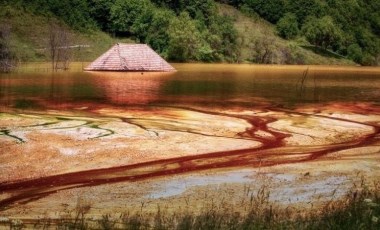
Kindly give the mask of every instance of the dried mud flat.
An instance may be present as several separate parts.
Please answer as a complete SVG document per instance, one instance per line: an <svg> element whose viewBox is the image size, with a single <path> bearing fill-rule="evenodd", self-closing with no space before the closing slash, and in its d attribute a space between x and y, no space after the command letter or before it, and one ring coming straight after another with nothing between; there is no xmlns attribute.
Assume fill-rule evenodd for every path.
<svg viewBox="0 0 380 230"><path fill-rule="evenodd" d="M369 182L380 179L380 108L372 104L356 104L330 103L317 107L302 107L292 110L267 106L250 109L223 110L204 108L153 107L146 109L132 109L126 110L118 108L82 109L77 112L60 112L54 111L13 113L5 112L0 114L0 216L20 219L57 218L73 211L79 205L92 206L88 213L95 218L110 213L117 215L129 211L153 211L159 206L169 211L188 210L199 211L207 205L215 205L229 211L243 211L251 196L264 187L269 193L269 200L280 205L305 208L341 198L356 183L364 177Z"/></svg>

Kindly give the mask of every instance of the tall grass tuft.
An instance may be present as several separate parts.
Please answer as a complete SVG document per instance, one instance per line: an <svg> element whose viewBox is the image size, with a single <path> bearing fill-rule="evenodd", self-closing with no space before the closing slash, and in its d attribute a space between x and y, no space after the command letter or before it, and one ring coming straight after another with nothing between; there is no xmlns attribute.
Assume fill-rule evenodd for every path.
<svg viewBox="0 0 380 230"><path fill-rule="evenodd" d="M152 229L159 230L173 229L182 230L196 230L205 229L209 230L224 229L236 230L257 229L342 229L346 230L355 229L365 229L371 230L380 229L380 181L370 186L366 186L364 182L359 185L354 187L343 199L336 201L331 201L320 208L313 208L302 210L278 206L269 201L269 191L265 186L256 192L251 192L249 188L244 191L249 198L238 204L247 205L246 212L239 212L233 211L233 208L226 208L221 205L216 205L213 200L205 204L203 209L198 213L188 211L184 211L176 213L169 212L167 208L163 208L158 206L156 211L152 212L146 212L142 210L132 213L129 211L116 218L109 215L103 215L101 219L96 220L87 217L91 205L86 203L80 202L74 212L70 215L57 220L47 219L36 220L31 229L104 229L104 230L113 229L150 230ZM22 220L16 220L8 218L2 218L0 221L0 230L4 227L7 229L30 229Z"/></svg>

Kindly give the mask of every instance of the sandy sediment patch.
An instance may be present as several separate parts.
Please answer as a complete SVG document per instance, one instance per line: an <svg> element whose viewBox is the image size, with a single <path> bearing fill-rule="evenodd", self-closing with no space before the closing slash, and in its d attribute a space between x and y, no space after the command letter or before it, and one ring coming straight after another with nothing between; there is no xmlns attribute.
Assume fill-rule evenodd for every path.
<svg viewBox="0 0 380 230"><path fill-rule="evenodd" d="M16 180L57 174L99 168L106 168L161 159L199 154L206 152L232 150L237 148L252 148L260 146L258 142L225 138L201 137L195 134L182 135L181 133L173 132L167 132L162 137L158 138L126 139L120 138L101 140L91 140L75 141L75 139L55 134L50 134L47 138L45 134L34 133L27 137L32 140L44 137L44 142L38 141L29 141L25 144L15 144L9 145L4 153L0 154L0 158L3 165L7 166L0 176L1 181Z"/></svg>
<svg viewBox="0 0 380 230"><path fill-rule="evenodd" d="M359 122L373 124L371 123L378 124L380 123L380 115L363 114L359 114L341 113L343 112L337 113L323 113L323 112L319 114L322 115L327 116L329 117L342 119L346 120Z"/></svg>
<svg viewBox="0 0 380 230"><path fill-rule="evenodd" d="M135 111L131 110L129 111L113 109L101 109L96 111L97 113L127 119L124 121L134 124L142 126L148 129L159 129L177 131L198 133L199 134L227 137L236 137L237 133L243 132L252 124L243 119L228 116L211 114L176 108L152 108L152 111Z"/></svg>
<svg viewBox="0 0 380 230"><path fill-rule="evenodd" d="M2 216L41 218L45 216L60 217L70 212L74 213L78 204L91 205L90 216L99 217L107 213L119 215L126 212L147 211L157 211L157 207L174 212L181 210L201 211L205 207L213 207L230 212L247 210L250 200L260 194L268 195L269 201L285 206L302 208L321 205L331 200L339 199L356 184L361 182L363 177L369 182L379 179L380 171L379 141L374 136L372 141L355 145L375 131L371 124L378 122L376 116L365 119L363 114L357 115L343 112L310 114L260 110L252 112L242 111L241 117L237 112L230 111L230 117L214 111L209 113L191 110L167 108L154 108L146 111L132 110L103 109L94 112L103 115L104 119L81 116L71 116L56 123L42 125L47 122L58 121L50 117L38 116L37 123L30 120L30 124L39 124L31 128L18 127L16 122L10 127L4 127L16 133L24 132L26 143L20 143L7 136L0 136L1 148L0 157L2 174L0 176L0 181L5 181L46 176L63 173L118 166L183 156L192 156L205 153L243 149L250 150L241 155L244 159L230 158L235 161L246 160L255 163L255 169L248 164L244 164L245 170L236 165L235 168L211 169L167 176L163 175L140 181L123 182L63 190L29 203L15 206L1 212ZM274 130L290 135L273 148L253 139L243 138L239 134L254 128L244 117L260 118L269 129L255 130L254 135L270 140L276 138L269 131ZM125 173L149 173L151 168L138 168ZM256 166L258 160L274 162L270 167ZM177 165L163 165L163 169L170 170ZM314 153L322 153L314 159L307 158ZM161 165L154 165L152 171L161 169ZM2 200L11 195L6 193L0 195ZM200 161L195 160L189 164L197 165ZM258 147L263 147L260 151L254 152ZM248 158L252 155L258 158Z"/></svg>
<svg viewBox="0 0 380 230"><path fill-rule="evenodd" d="M179 119L166 117L163 122L159 119L147 125L137 124L137 120L130 123L117 119L96 119L75 116L54 118L50 115L29 116L28 119L36 119L36 122L29 121L34 126L25 126L6 127L10 132L24 141L23 143L9 136L0 135L1 146L0 159L5 168L0 175L0 181L17 180L91 169L112 167L162 159L200 154L205 153L258 147L262 144L256 141L237 138L230 136L236 136L236 132L244 130L250 126L244 120L223 118L216 120L213 116L214 122L210 126L218 127L227 121L227 130L236 122L236 127L227 132L222 130L213 131L206 135L209 126L202 123L187 120L183 122ZM167 123L176 123L179 129L174 129ZM189 128L195 132L186 132Z"/></svg>
<svg viewBox="0 0 380 230"><path fill-rule="evenodd" d="M16 128L20 127L37 125L42 124L48 120L49 121L51 120L49 119L41 120L40 121L39 116L28 115L18 114L0 113L0 129L12 128Z"/></svg>
<svg viewBox="0 0 380 230"><path fill-rule="evenodd" d="M312 173L306 175L300 170L293 170L289 172L279 172L269 169L242 169L229 171L211 172L200 174L179 175L168 178L164 177L153 180L134 182L124 182L85 188L77 188L64 191L60 191L49 196L27 204L20 207L16 206L3 212L2 215L18 218L40 218L46 215L46 208L49 207L49 217L58 218L69 212L74 214L78 204L88 204L91 208L87 216L100 217L105 214L144 212L156 212L159 207L162 211L177 212L183 211L198 212L212 207L220 211L237 212L243 213L248 210L253 198L257 199L261 196L275 205L302 209L314 207L315 208L331 200L342 198L351 187L354 178L348 175L338 174L331 175L331 171L320 172L316 174Z"/></svg>
<svg viewBox="0 0 380 230"><path fill-rule="evenodd" d="M283 118L275 122L269 124L269 127L283 132L291 134L291 136L285 139L287 144L300 146L305 145L327 145L348 142L369 134L374 133L374 128L369 125L352 122L319 117L312 116L292 115Z"/></svg>

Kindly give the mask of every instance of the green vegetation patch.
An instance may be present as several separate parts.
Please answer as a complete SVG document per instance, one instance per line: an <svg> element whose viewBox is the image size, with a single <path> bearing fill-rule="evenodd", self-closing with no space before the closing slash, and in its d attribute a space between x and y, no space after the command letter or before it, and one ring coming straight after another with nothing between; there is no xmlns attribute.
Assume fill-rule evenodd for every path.
<svg viewBox="0 0 380 230"><path fill-rule="evenodd" d="M201 0L178 1L156 0L36 0L4 0L0 5L0 23L11 25L12 36L11 49L21 61L45 61L51 58L48 48L50 28L58 27L68 31L70 39L67 45L71 47L70 59L76 61L92 61L116 42L127 42L146 43L168 60L182 62L196 61L205 62L250 62L268 64L353 64L348 59L363 65L378 65L380 61L380 24L379 1L357 0L348 1L344 0L297 0L293 1L283 0ZM326 56L314 51L321 49L334 53L340 58ZM309 50L302 47L311 45L318 48ZM230 8L224 4L230 4Z"/></svg>

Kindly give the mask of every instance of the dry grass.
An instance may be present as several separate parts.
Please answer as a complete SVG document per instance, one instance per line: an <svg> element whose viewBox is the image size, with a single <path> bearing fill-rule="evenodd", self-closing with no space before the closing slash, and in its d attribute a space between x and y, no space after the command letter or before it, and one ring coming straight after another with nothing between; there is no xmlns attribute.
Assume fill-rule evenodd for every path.
<svg viewBox="0 0 380 230"><path fill-rule="evenodd" d="M247 197L241 204L248 207L247 212L236 212L210 201L204 204L203 210L198 213L184 211L172 213L164 208L158 206L155 212L145 212L141 211L133 212L126 210L124 214L117 216L107 214L97 218L90 218L86 216L91 208L91 203L78 199L78 205L72 212L61 215L61 219L42 218L38 220L17 220L4 218L0 219L0 227L15 229L126 229L221 229L316 229L380 229L380 182L375 182L371 184L366 184L363 179L359 184L353 186L352 190L348 193L344 199L337 201L330 201L321 208L312 208L308 210L299 210L291 208L285 208L269 202L269 192L266 186L253 193L249 188L244 189Z"/></svg>

